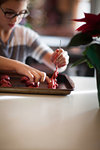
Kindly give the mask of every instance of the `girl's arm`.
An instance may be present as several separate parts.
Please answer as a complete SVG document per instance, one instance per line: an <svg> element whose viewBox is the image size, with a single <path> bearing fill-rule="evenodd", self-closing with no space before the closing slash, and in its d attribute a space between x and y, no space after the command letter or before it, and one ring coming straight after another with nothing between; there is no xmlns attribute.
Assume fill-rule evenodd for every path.
<svg viewBox="0 0 100 150"><path fill-rule="evenodd" d="M34 78L35 82L39 82L37 81L44 82L46 78L47 82L50 82L49 78L47 77L45 72L42 72L34 68L20 62L12 59L7 58L0 56L0 70L13 71L14 71L19 74L25 75L29 77L32 82Z"/></svg>

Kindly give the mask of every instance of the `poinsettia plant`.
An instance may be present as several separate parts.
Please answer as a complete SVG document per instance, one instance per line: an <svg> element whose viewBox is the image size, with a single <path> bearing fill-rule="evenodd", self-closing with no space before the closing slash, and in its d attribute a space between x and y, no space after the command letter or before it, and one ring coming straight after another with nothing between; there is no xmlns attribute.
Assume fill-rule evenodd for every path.
<svg viewBox="0 0 100 150"><path fill-rule="evenodd" d="M79 31L78 32L77 34L72 37L67 47L68 50L71 47L79 46L84 45L85 48L84 49L83 53L82 58L74 63L73 66L77 65L81 63L86 62L89 66L90 67L94 67L96 71L96 75L97 83L98 95L99 105L100 107L100 14L98 14L84 13L85 17L80 19L73 19L73 21L84 22L86 23L84 24L75 30Z"/></svg>

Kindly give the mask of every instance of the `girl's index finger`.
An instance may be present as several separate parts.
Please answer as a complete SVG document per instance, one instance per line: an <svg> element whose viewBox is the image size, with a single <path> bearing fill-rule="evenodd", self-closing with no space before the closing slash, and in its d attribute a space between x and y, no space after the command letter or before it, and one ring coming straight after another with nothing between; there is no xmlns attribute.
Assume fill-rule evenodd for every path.
<svg viewBox="0 0 100 150"><path fill-rule="evenodd" d="M47 75L46 77L46 82L49 83L51 82L51 80Z"/></svg>
<svg viewBox="0 0 100 150"><path fill-rule="evenodd" d="M55 53L56 51L56 53L54 57L54 63L55 63L57 58L59 54L58 55L59 49L56 49Z"/></svg>

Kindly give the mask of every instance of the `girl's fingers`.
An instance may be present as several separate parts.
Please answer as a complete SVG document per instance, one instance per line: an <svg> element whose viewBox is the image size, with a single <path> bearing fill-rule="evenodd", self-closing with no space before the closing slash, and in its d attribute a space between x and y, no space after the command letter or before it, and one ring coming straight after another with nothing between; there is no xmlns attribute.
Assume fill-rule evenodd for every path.
<svg viewBox="0 0 100 150"><path fill-rule="evenodd" d="M67 63L62 60L60 63L59 61L57 65L58 67L58 68L62 67L66 65L66 64Z"/></svg>
<svg viewBox="0 0 100 150"><path fill-rule="evenodd" d="M19 63L18 62L19 67L17 67L16 72L20 74L22 74L26 76L31 80L29 81L33 81L37 83L38 82L44 82L46 78L46 73L44 72L42 72L36 69L25 64Z"/></svg>
<svg viewBox="0 0 100 150"><path fill-rule="evenodd" d="M34 80L34 76L30 71L26 71L28 72L25 72L24 76L25 74L28 78L29 76L30 81L33 81Z"/></svg>
<svg viewBox="0 0 100 150"><path fill-rule="evenodd" d="M61 66L67 65L69 61L69 57L66 51L64 51L60 53L55 62L56 66L57 64L59 68L59 64Z"/></svg>
<svg viewBox="0 0 100 150"><path fill-rule="evenodd" d="M67 51L65 51L62 49L57 49L53 54L51 59L54 64L57 65L59 66L57 67L61 66L60 67L68 64L69 62L69 57Z"/></svg>
<svg viewBox="0 0 100 150"><path fill-rule="evenodd" d="M46 78L46 73L43 72L41 75L40 82L44 82Z"/></svg>
<svg viewBox="0 0 100 150"><path fill-rule="evenodd" d="M34 79L36 83L39 82L44 82L46 78L46 73L44 72L42 72L36 69L35 68L33 72L34 76Z"/></svg>
<svg viewBox="0 0 100 150"><path fill-rule="evenodd" d="M57 51L56 49L52 55L51 60L53 63L55 63L56 58L59 56L60 52L60 50L58 48Z"/></svg>
<svg viewBox="0 0 100 150"><path fill-rule="evenodd" d="M38 73L34 72L34 82L37 83L39 82L41 77L40 76Z"/></svg>
<svg viewBox="0 0 100 150"><path fill-rule="evenodd" d="M49 83L51 82L51 80L47 75L46 77L46 82Z"/></svg>

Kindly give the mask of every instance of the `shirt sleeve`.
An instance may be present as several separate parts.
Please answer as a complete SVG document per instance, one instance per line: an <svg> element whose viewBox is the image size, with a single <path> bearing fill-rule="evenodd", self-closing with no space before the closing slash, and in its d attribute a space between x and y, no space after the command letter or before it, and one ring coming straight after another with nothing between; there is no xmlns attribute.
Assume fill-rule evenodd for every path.
<svg viewBox="0 0 100 150"><path fill-rule="evenodd" d="M40 38L39 34L34 31L30 29L28 29L27 34L27 41L28 45L30 48L30 55L36 60L40 62L41 62L42 59L44 55L48 53L52 53L54 51L52 49L40 40Z"/></svg>

